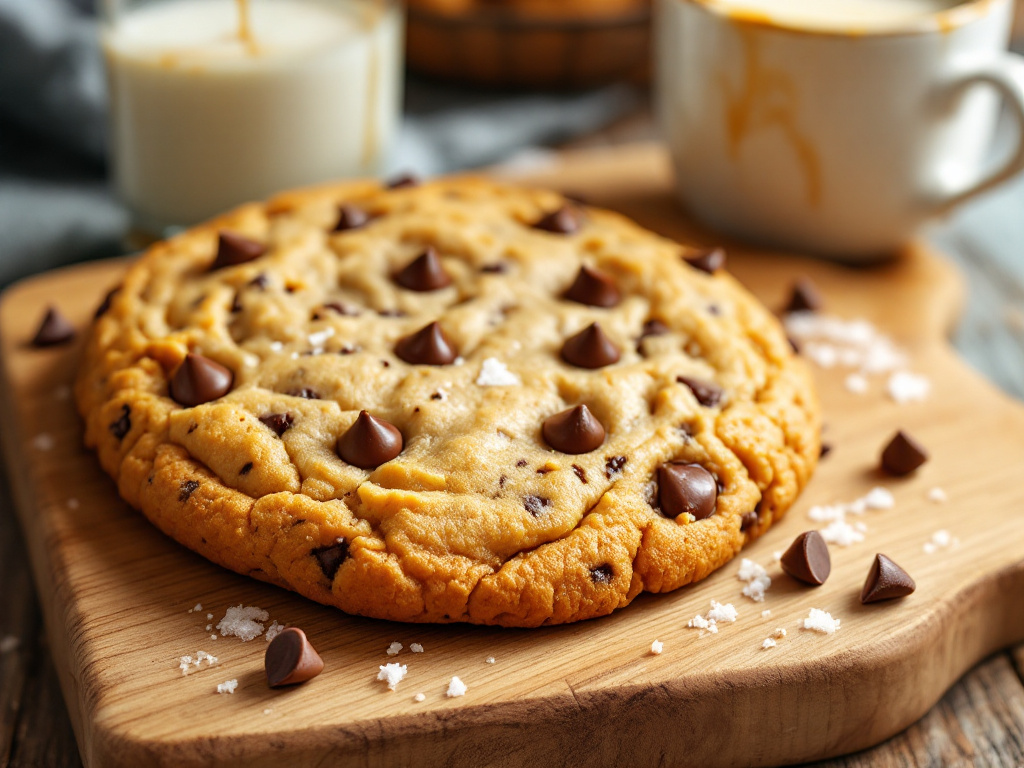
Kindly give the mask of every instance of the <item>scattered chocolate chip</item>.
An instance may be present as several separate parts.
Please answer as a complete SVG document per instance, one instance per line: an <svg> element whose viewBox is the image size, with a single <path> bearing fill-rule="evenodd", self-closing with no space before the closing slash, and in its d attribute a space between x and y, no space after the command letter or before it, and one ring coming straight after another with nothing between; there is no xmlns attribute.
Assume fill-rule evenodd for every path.
<svg viewBox="0 0 1024 768"><path fill-rule="evenodd" d="M390 367L390 362L386 360L381 360L382 365L385 369Z"/></svg>
<svg viewBox="0 0 1024 768"><path fill-rule="evenodd" d="M180 485L178 500L183 503L187 501L194 492L199 488L200 484L199 482L193 480L183 481Z"/></svg>
<svg viewBox="0 0 1024 768"><path fill-rule="evenodd" d="M265 290L269 285L270 281L267 275L261 272L248 282L247 286L261 290Z"/></svg>
<svg viewBox="0 0 1024 768"><path fill-rule="evenodd" d="M536 473L541 475L545 475L555 470L554 468L546 465L536 469Z"/></svg>
<svg viewBox="0 0 1024 768"><path fill-rule="evenodd" d="M344 539L338 539L335 544L330 545L314 549L311 553L317 561L322 572L327 579L332 581L343 562L349 557L349 543Z"/></svg>
<svg viewBox="0 0 1024 768"><path fill-rule="evenodd" d="M741 521L741 532L746 532L756 525L758 523L759 517L756 511L749 511L742 516Z"/></svg>
<svg viewBox="0 0 1024 768"><path fill-rule="evenodd" d="M293 416L289 413L273 413L259 418L259 420L273 431L279 437L293 425Z"/></svg>
<svg viewBox="0 0 1024 768"><path fill-rule="evenodd" d="M288 390L285 394L289 396L302 398L304 399L317 400L321 399L320 394L311 388L305 387Z"/></svg>
<svg viewBox="0 0 1024 768"><path fill-rule="evenodd" d="M816 312L822 308L823 302L820 292L815 284L808 277L801 277L794 282L788 302L784 310L785 313L802 312Z"/></svg>
<svg viewBox="0 0 1024 768"><path fill-rule="evenodd" d="M573 463L572 467L573 471L580 481L584 484L588 484L588 481L585 469L579 465Z"/></svg>
<svg viewBox="0 0 1024 768"><path fill-rule="evenodd" d="M232 314L236 314L242 311L243 307L240 294L236 291L233 297L232 303L230 307L230 311Z"/></svg>
<svg viewBox="0 0 1024 768"><path fill-rule="evenodd" d="M116 286L107 292L94 314L94 319L98 319L104 315L110 308L115 295L120 292L122 286Z"/></svg>
<svg viewBox="0 0 1024 768"><path fill-rule="evenodd" d="M386 184L387 189L394 190L419 186L421 182L418 176L411 172L407 172L390 179Z"/></svg>
<svg viewBox="0 0 1024 768"><path fill-rule="evenodd" d="M350 204L342 204L338 210L338 218L333 230L335 232L340 232L358 229L366 225L370 220L369 214L361 208Z"/></svg>
<svg viewBox="0 0 1024 768"><path fill-rule="evenodd" d="M692 267L709 274L713 274L717 271L724 268L726 263L726 252L720 247L710 248L696 254L684 258L684 261Z"/></svg>
<svg viewBox="0 0 1024 768"><path fill-rule="evenodd" d="M878 553L875 558L863 587L860 599L862 604L866 604L908 596L916 590L916 584L906 571L885 555Z"/></svg>
<svg viewBox="0 0 1024 768"><path fill-rule="evenodd" d="M196 431L198 427L198 423L194 421L192 422L191 422L189 427L187 431L187 434L191 434Z"/></svg>
<svg viewBox="0 0 1024 768"><path fill-rule="evenodd" d="M676 381L684 385L690 389L694 396L701 405L705 407L715 407L720 402L723 392L721 388L714 383L705 381L691 377L683 376L677 376Z"/></svg>
<svg viewBox="0 0 1024 768"><path fill-rule="evenodd" d="M541 515L546 509L552 505L551 499L534 495L528 495L524 497L524 507L532 516L537 517Z"/></svg>
<svg viewBox="0 0 1024 768"><path fill-rule="evenodd" d="M521 459L517 461L515 466L518 468L526 467L528 463L526 459Z"/></svg>
<svg viewBox="0 0 1024 768"><path fill-rule="evenodd" d="M74 338L76 332L72 324L55 307L51 306L47 310L36 333L30 343L36 347L48 347L63 344Z"/></svg>
<svg viewBox="0 0 1024 768"><path fill-rule="evenodd" d="M670 328L662 321L657 319L648 319L643 325L640 337L641 340L651 336L659 336L664 335L670 332Z"/></svg>
<svg viewBox="0 0 1024 768"><path fill-rule="evenodd" d="M890 474L897 476L907 475L916 470L928 460L928 453L918 442L902 431L898 431L883 450L881 457L881 468Z"/></svg>
<svg viewBox="0 0 1024 768"><path fill-rule="evenodd" d="M831 453L832 449L831 445L826 443L822 443L820 447L819 460L824 458Z"/></svg>
<svg viewBox="0 0 1024 768"><path fill-rule="evenodd" d="M620 456L612 456L607 458L605 468L605 475L607 479L611 479L615 476L621 473L628 461L627 457L619 455Z"/></svg>
<svg viewBox="0 0 1024 768"><path fill-rule="evenodd" d="M271 688L303 683L319 675L325 666L323 660L309 642L303 631L294 627L289 627L280 631L268 645L265 654L265 668L268 684Z"/></svg>
<svg viewBox="0 0 1024 768"><path fill-rule="evenodd" d="M221 231L218 237L218 250L210 270L215 270L231 266L235 266L255 260L266 252L266 248L263 244L233 232Z"/></svg>
<svg viewBox="0 0 1024 768"><path fill-rule="evenodd" d="M121 440L130 432L132 424L131 421L131 408L128 404L123 404L120 416L115 420L109 424L109 430L116 439Z"/></svg>
<svg viewBox="0 0 1024 768"><path fill-rule="evenodd" d="M566 204L561 207L541 217L532 227L549 233L570 235L574 233L580 229L583 223L583 215L581 210L575 205Z"/></svg>
<svg viewBox="0 0 1024 768"><path fill-rule="evenodd" d="M721 308L716 304L708 304L707 309L708 313L713 316L717 316L721 315Z"/></svg>
<svg viewBox="0 0 1024 768"><path fill-rule="evenodd" d="M395 350L396 355L407 363L439 366L451 364L457 358L457 352L438 322L433 322L411 335L400 339L396 345Z"/></svg>
<svg viewBox="0 0 1024 768"><path fill-rule="evenodd" d="M404 447L404 439L401 432L391 423L373 416L363 409L352 425L337 441L337 451L339 456L348 463L363 469L373 469L397 457Z"/></svg>
<svg viewBox="0 0 1024 768"><path fill-rule="evenodd" d="M682 462L670 462L660 466L658 470L658 501L663 514L667 517L674 518L687 512L699 521L714 514L718 495L715 477L701 465Z"/></svg>
<svg viewBox="0 0 1024 768"><path fill-rule="evenodd" d="M253 462L247 462L239 471L239 475L246 475L252 470L254 465Z"/></svg>
<svg viewBox="0 0 1024 768"><path fill-rule="evenodd" d="M551 416L543 422L542 433L545 441L555 450L569 454L582 454L595 450L603 444L605 437L605 428L584 403Z"/></svg>
<svg viewBox="0 0 1024 768"><path fill-rule="evenodd" d="M442 289L452 284L451 276L446 272L435 248L429 246L424 252L395 274L394 279L397 284L409 290L420 292L429 292Z"/></svg>
<svg viewBox="0 0 1024 768"><path fill-rule="evenodd" d="M488 264L480 268L481 273L494 274L503 274L507 272L509 268L507 264L503 262L497 262L499 263Z"/></svg>
<svg viewBox="0 0 1024 768"><path fill-rule="evenodd" d="M341 316L359 316L359 310L348 306L339 302L330 302L325 304L313 315L314 319L322 319L325 315L327 311Z"/></svg>
<svg viewBox="0 0 1024 768"><path fill-rule="evenodd" d="M614 307L621 302L621 294L612 277L597 269L584 265L580 269L573 283L563 294L564 299L585 305L606 308Z"/></svg>
<svg viewBox="0 0 1024 768"><path fill-rule="evenodd" d="M561 352L562 359L573 366L589 369L596 369L616 363L620 358L620 351L603 331L596 321L583 330L567 339L564 343Z"/></svg>
<svg viewBox="0 0 1024 768"><path fill-rule="evenodd" d="M218 399L229 392L233 384L233 374L231 370L210 359L196 353L188 353L171 377L170 386L171 397L181 405L192 407Z"/></svg>
<svg viewBox="0 0 1024 768"><path fill-rule="evenodd" d="M830 555L826 541L818 531L812 530L800 534L785 552L779 562L783 571L793 578L812 586L819 586L825 583L831 571Z"/></svg>
<svg viewBox="0 0 1024 768"><path fill-rule="evenodd" d="M604 564L595 568L591 569L590 573L592 582L596 584L609 584L612 580L614 573L612 566L609 564Z"/></svg>

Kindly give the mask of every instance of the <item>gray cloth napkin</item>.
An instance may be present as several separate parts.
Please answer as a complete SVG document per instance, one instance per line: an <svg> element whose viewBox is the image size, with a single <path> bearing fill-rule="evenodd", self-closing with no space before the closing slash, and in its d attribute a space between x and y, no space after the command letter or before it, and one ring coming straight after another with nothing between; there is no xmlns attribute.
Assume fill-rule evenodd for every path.
<svg viewBox="0 0 1024 768"><path fill-rule="evenodd" d="M106 89L96 21L87 0L0 0L0 286L26 275L83 259L120 254L130 220L108 186L105 173ZM572 95L502 94L449 87L412 80L407 87L406 119L391 169L430 175L498 162L527 147L555 143L598 129L636 106L641 96L634 88L616 86Z"/></svg>

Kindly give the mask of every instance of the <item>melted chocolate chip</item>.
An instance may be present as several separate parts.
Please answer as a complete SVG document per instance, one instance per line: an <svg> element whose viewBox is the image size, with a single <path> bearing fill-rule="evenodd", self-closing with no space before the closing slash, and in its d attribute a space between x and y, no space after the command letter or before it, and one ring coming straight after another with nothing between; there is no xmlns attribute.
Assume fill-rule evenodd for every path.
<svg viewBox="0 0 1024 768"><path fill-rule="evenodd" d="M363 469L373 469L397 457L404 447L404 439L399 429L387 421L375 417L363 410L352 425L337 441L337 451L339 456L348 463Z"/></svg>
<svg viewBox="0 0 1024 768"><path fill-rule="evenodd" d="M428 247L423 253L394 275L394 279L397 284L409 290L420 292L429 292L441 289L451 285L452 281L450 276L445 270L436 250L432 247Z"/></svg>
<svg viewBox="0 0 1024 768"><path fill-rule="evenodd" d="M542 433L545 440L554 450L569 454L582 454L595 450L603 444L605 437L605 429L598 419L594 416L586 405L582 404L551 416L543 422Z"/></svg>
<svg viewBox="0 0 1024 768"><path fill-rule="evenodd" d="M603 331L599 324L595 322L564 342L561 352L562 359L571 365L582 368L591 369L596 369L616 363L620 358L620 351Z"/></svg>
<svg viewBox="0 0 1024 768"><path fill-rule="evenodd" d="M421 182L418 176L410 172L406 172L389 180L386 184L387 189L394 190L419 186Z"/></svg>
<svg viewBox="0 0 1024 768"><path fill-rule="evenodd" d="M233 232L221 231L218 237L218 250L210 270L215 270L227 267L243 264L254 260L260 257L266 252L266 248L263 244Z"/></svg>
<svg viewBox="0 0 1024 768"><path fill-rule="evenodd" d="M288 390L285 395L306 399L315 400L321 399L320 394L311 388L305 387Z"/></svg>
<svg viewBox="0 0 1024 768"><path fill-rule="evenodd" d="M703 251L684 258L687 264L694 268L709 274L713 274L717 271L724 268L726 261L726 254L723 248L718 247L707 249Z"/></svg>
<svg viewBox="0 0 1024 768"><path fill-rule="evenodd" d="M315 549L311 553L316 560L322 572L327 579L332 581L340 567L349 555L349 543L344 539L338 539L335 544Z"/></svg>
<svg viewBox="0 0 1024 768"><path fill-rule="evenodd" d="M503 274L508 272L509 268L507 264L503 262L496 263L485 265L479 269L481 272L487 274Z"/></svg>
<svg viewBox="0 0 1024 768"><path fill-rule="evenodd" d="M822 443L820 447L819 459L823 459L830 454L832 450L832 446L830 444Z"/></svg>
<svg viewBox="0 0 1024 768"><path fill-rule="evenodd" d="M230 311L232 314L236 314L242 311L243 307L240 294L236 291L233 297L232 303L230 307Z"/></svg>
<svg viewBox="0 0 1024 768"><path fill-rule="evenodd" d="M621 294L612 277L601 271L585 265L580 268L573 283L562 296L567 300L589 306L608 308L616 306L621 300Z"/></svg>
<svg viewBox="0 0 1024 768"><path fill-rule="evenodd" d="M783 571L793 578L812 586L819 586L825 582L831 572L831 564L829 551L824 538L818 531L813 530L801 534L797 537L783 555L780 561L780 565Z"/></svg>
<svg viewBox="0 0 1024 768"><path fill-rule="evenodd" d="M312 318L317 321L324 318L328 312L342 316L359 316L360 313L358 309L352 308L339 302L330 302L322 305L319 309L314 311Z"/></svg>
<svg viewBox="0 0 1024 768"><path fill-rule="evenodd" d="M569 235L576 232L583 226L583 212L575 205L566 204L561 207L543 216L532 226L537 229L555 234Z"/></svg>
<svg viewBox="0 0 1024 768"><path fill-rule="evenodd" d="M48 347L63 344L73 339L76 333L73 325L56 308L51 306L47 310L36 333L30 343L36 347Z"/></svg>
<svg viewBox="0 0 1024 768"><path fill-rule="evenodd" d="M361 208L350 204L342 204L338 210L338 218L333 230L335 232L340 232L358 229L366 225L370 220L369 214Z"/></svg>
<svg viewBox="0 0 1024 768"><path fill-rule="evenodd" d="M588 481L585 469L579 465L573 463L572 469L575 474L580 481L584 484L588 484Z"/></svg>
<svg viewBox="0 0 1024 768"><path fill-rule="evenodd" d="M902 431L898 431L883 450L881 457L881 468L890 474L897 476L909 475L928 460L928 453L917 441Z"/></svg>
<svg viewBox="0 0 1024 768"><path fill-rule="evenodd" d="M110 308L115 295L121 291L121 286L116 286L108 292L94 313L94 319L98 319L104 315Z"/></svg>
<svg viewBox="0 0 1024 768"><path fill-rule="evenodd" d="M397 318L404 317L407 315L404 311L396 309L383 309L385 310L380 310L376 313L382 317Z"/></svg>
<svg viewBox="0 0 1024 768"><path fill-rule="evenodd" d="M658 467L658 499L662 514L673 519L686 512L699 521L714 514L718 495L716 480L710 472L700 465L681 462L671 462Z"/></svg>
<svg viewBox="0 0 1024 768"><path fill-rule="evenodd" d="M170 385L170 396L181 405L192 407L212 401L222 397L230 391L233 384L233 374L231 370L210 359L196 353L188 353L171 378Z"/></svg>
<svg viewBox="0 0 1024 768"><path fill-rule="evenodd" d="M759 517L756 511L751 511L744 514L741 519L741 532L746 532L755 526L759 522Z"/></svg>
<svg viewBox="0 0 1024 768"><path fill-rule="evenodd" d="M590 573L592 582L595 584L608 584L612 581L614 574L613 567L609 564L604 564L595 568L591 569Z"/></svg>
<svg viewBox="0 0 1024 768"><path fill-rule="evenodd" d="M109 424L108 428L112 435L120 441L130 432L132 424L131 419L131 407L124 403L120 416L115 420Z"/></svg>
<svg viewBox="0 0 1024 768"><path fill-rule="evenodd" d="M433 322L411 335L400 339L396 345L395 352L398 357L407 363L439 366L451 364L457 357L456 350L441 327L437 322Z"/></svg>
<svg viewBox="0 0 1024 768"><path fill-rule="evenodd" d="M526 495L523 501L524 507L532 516L537 517L544 513L546 509L552 505L552 501L547 498L534 495Z"/></svg>
<svg viewBox="0 0 1024 768"><path fill-rule="evenodd" d="M809 278L801 277L792 285L790 297L784 311L785 313L802 312L815 312L821 309L823 305L823 300L817 287Z"/></svg>
<svg viewBox="0 0 1024 768"><path fill-rule="evenodd" d="M916 584L906 571L885 555L878 553L875 558L864 585L860 598L862 604L866 604L903 597L915 592Z"/></svg>
<svg viewBox="0 0 1024 768"><path fill-rule="evenodd" d="M265 290L269 285L270 281L268 277L265 273L260 273L247 283L247 286L261 290Z"/></svg>
<svg viewBox="0 0 1024 768"><path fill-rule="evenodd" d="M619 455L620 456L612 456L607 458L605 468L605 475L607 479L611 479L621 473L628 461L627 457Z"/></svg>
<svg viewBox="0 0 1024 768"><path fill-rule="evenodd" d="M528 462L524 459L519 459L516 463L516 468L521 468L527 466Z"/></svg>
<svg viewBox="0 0 1024 768"><path fill-rule="evenodd" d="M244 476L250 473L254 466L253 462L248 462L239 470L239 474Z"/></svg>
<svg viewBox="0 0 1024 768"><path fill-rule="evenodd" d="M676 381L688 387L701 405L705 407L715 407L720 402L723 392L721 388L714 383L705 381L691 377L683 376L677 376Z"/></svg>
<svg viewBox="0 0 1024 768"><path fill-rule="evenodd" d="M309 642L303 631L294 627L288 627L278 633L268 645L265 654L265 670L268 684L271 688L303 683L319 675L325 666L323 660Z"/></svg>
<svg viewBox="0 0 1024 768"><path fill-rule="evenodd" d="M644 324L639 338L642 340L648 337L665 335L670 332L670 328L662 321L657 319L648 319Z"/></svg>
<svg viewBox="0 0 1024 768"><path fill-rule="evenodd" d="M195 491L199 488L200 484L199 482L192 480L181 482L179 489L178 501L183 503L187 501Z"/></svg>

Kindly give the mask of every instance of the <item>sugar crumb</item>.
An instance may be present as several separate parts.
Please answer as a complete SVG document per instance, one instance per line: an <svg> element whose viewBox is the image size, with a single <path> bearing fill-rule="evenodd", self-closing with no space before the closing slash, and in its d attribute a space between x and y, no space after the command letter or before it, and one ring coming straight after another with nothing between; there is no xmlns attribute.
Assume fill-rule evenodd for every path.
<svg viewBox="0 0 1024 768"><path fill-rule="evenodd" d="M274 710L271 708L266 708L262 711L264 715L268 715L272 714Z"/></svg>
<svg viewBox="0 0 1024 768"><path fill-rule="evenodd" d="M211 640L216 640L218 639L218 635L215 634L211 634L210 637Z"/></svg>
<svg viewBox="0 0 1024 768"><path fill-rule="evenodd" d="M418 693L413 697L415 702L419 703L424 701L426 697L424 693Z"/></svg>
<svg viewBox="0 0 1024 768"><path fill-rule="evenodd" d="M190 614L196 612L200 612L202 609L202 605L201 603L197 603L194 607L189 609L188 612Z"/></svg>
<svg viewBox="0 0 1024 768"><path fill-rule="evenodd" d="M772 583L764 567L747 558L743 558L737 575L738 579L746 583L741 593L755 602L763 602L765 593Z"/></svg>
<svg viewBox="0 0 1024 768"><path fill-rule="evenodd" d="M764 609L761 613L761 618L766 618L771 617L772 613L770 609Z"/></svg>
<svg viewBox="0 0 1024 768"><path fill-rule="evenodd" d="M233 694L238 686L238 682L236 678L217 685L216 692L219 694Z"/></svg>
<svg viewBox="0 0 1024 768"><path fill-rule="evenodd" d="M776 647L777 645L776 641L771 638L766 638L763 642L761 647L765 650Z"/></svg>
<svg viewBox="0 0 1024 768"><path fill-rule="evenodd" d="M453 676L451 679L446 693L447 697L453 698L463 696L467 691L467 687L459 677Z"/></svg>
<svg viewBox="0 0 1024 768"><path fill-rule="evenodd" d="M275 619L266 630L265 635L265 640L269 643L281 633L285 628L286 626L279 624Z"/></svg>
<svg viewBox="0 0 1024 768"><path fill-rule="evenodd" d="M862 499L869 510L885 510L893 508L895 504L894 496L889 490L881 487L875 487Z"/></svg>
<svg viewBox="0 0 1024 768"><path fill-rule="evenodd" d="M398 684L404 679L407 674L407 666L396 663L389 663L379 667L379 672L376 679L380 681L386 681L389 690L395 691Z"/></svg>
<svg viewBox="0 0 1024 768"><path fill-rule="evenodd" d="M867 379L863 374L855 373L847 376L844 383L847 390L854 394L865 394L869 388L869 383Z"/></svg>
<svg viewBox="0 0 1024 768"><path fill-rule="evenodd" d="M724 622L735 622L738 616L736 608L730 603L723 604L711 599L711 608L706 615L698 615L689 621L687 626L691 628L696 628L714 634L718 632L718 624Z"/></svg>
<svg viewBox="0 0 1024 768"><path fill-rule="evenodd" d="M654 655L660 655L663 651L663 644L660 640L656 640L651 643L650 649L650 653Z"/></svg>
<svg viewBox="0 0 1024 768"><path fill-rule="evenodd" d="M395 641L390 644L386 650L386 654L389 656L394 656L398 654L404 647L402 643Z"/></svg>
<svg viewBox="0 0 1024 768"><path fill-rule="evenodd" d="M928 491L927 496L929 501L940 504L945 502L949 499L946 493L941 487L933 487Z"/></svg>
<svg viewBox="0 0 1024 768"><path fill-rule="evenodd" d="M514 373L508 370L506 364L494 357L484 359L481 370L476 380L476 384L480 386L516 386L522 383L520 377Z"/></svg>
<svg viewBox="0 0 1024 768"><path fill-rule="evenodd" d="M13 635L5 635L0 641L0 654L4 654L11 653L19 647L21 643L20 638Z"/></svg>
<svg viewBox="0 0 1024 768"><path fill-rule="evenodd" d="M772 636L776 639L780 639L786 637L788 631L784 628L780 627L774 631Z"/></svg>
<svg viewBox="0 0 1024 768"><path fill-rule="evenodd" d="M497 662L496 661L495 657L491 656L490 656L485 659L485 663L490 664L494 664Z"/></svg>
<svg viewBox="0 0 1024 768"><path fill-rule="evenodd" d="M835 520L820 532L826 543L834 543L841 547L847 547L863 541L865 537L863 532L843 520Z"/></svg>
<svg viewBox="0 0 1024 768"><path fill-rule="evenodd" d="M269 616L268 612L258 607L241 605L233 607L228 607L224 617L216 626L222 636L237 636L244 642L249 642L264 633L264 622L268 620Z"/></svg>
<svg viewBox="0 0 1024 768"><path fill-rule="evenodd" d="M213 626L212 624L207 624L205 627L205 631L209 632L212 630Z"/></svg>
<svg viewBox="0 0 1024 768"><path fill-rule="evenodd" d="M891 375L887 384L887 391L892 400L900 404L924 400L929 396L931 387L930 381L927 377L910 373L905 371L900 371Z"/></svg>
<svg viewBox="0 0 1024 768"><path fill-rule="evenodd" d="M923 545L924 551L928 554L933 554L941 549L956 548L959 544L959 539L953 537L947 530L941 529L933 534L931 540Z"/></svg>
<svg viewBox="0 0 1024 768"><path fill-rule="evenodd" d="M829 635L834 634L840 627L840 619L834 619L830 613L816 608L810 609L808 617L802 621L802 628Z"/></svg>
<svg viewBox="0 0 1024 768"><path fill-rule="evenodd" d="M204 651L199 650L195 656L188 655L179 657L179 667L184 677L192 672L197 671L201 666L203 661L207 661L207 667L212 666L218 662L217 657Z"/></svg>
<svg viewBox="0 0 1024 768"><path fill-rule="evenodd" d="M411 643L409 648L412 653L423 653L424 649L422 645L418 643Z"/></svg>

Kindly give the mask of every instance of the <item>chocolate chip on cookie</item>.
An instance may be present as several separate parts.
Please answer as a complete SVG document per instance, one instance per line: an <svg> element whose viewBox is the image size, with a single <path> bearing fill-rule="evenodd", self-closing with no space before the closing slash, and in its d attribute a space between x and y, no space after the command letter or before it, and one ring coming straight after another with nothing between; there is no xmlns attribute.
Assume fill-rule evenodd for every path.
<svg viewBox="0 0 1024 768"><path fill-rule="evenodd" d="M691 390L694 396L701 405L707 407L715 407L720 402L723 392L721 388L714 383L701 380L693 377L683 376L677 376L676 381L684 385Z"/></svg>
<svg viewBox="0 0 1024 768"><path fill-rule="evenodd" d="M619 455L607 457L604 474L607 479L612 479L618 476L623 470L628 461L627 457Z"/></svg>
<svg viewBox="0 0 1024 768"><path fill-rule="evenodd" d="M824 584L830 574L831 568L830 554L824 537L816 529L800 534L785 552L779 562L783 571L793 578L812 586L819 586Z"/></svg>
<svg viewBox="0 0 1024 768"><path fill-rule="evenodd" d="M878 553L873 562L861 593L860 600L862 604L866 604L903 597L912 594L916 589L916 584L906 571L885 555Z"/></svg>
<svg viewBox="0 0 1024 768"><path fill-rule="evenodd" d="M313 389L308 387L292 388L284 393L289 396L312 400L317 400L321 399L320 393Z"/></svg>
<svg viewBox="0 0 1024 768"><path fill-rule="evenodd" d="M817 286L808 277L801 277L792 284L790 296L783 313L806 312L816 312L820 310L824 303Z"/></svg>
<svg viewBox="0 0 1024 768"><path fill-rule="evenodd" d="M31 342L32 346L39 347L48 347L63 344L73 339L76 333L73 325L55 307L51 306L47 310Z"/></svg>
<svg viewBox="0 0 1024 768"><path fill-rule="evenodd" d="M199 488L200 483L194 480L189 480L180 483L179 490L178 501L183 503L189 500L190 496Z"/></svg>
<svg viewBox="0 0 1024 768"><path fill-rule="evenodd" d="M898 431L882 451L880 464L883 470L895 476L904 476L910 474L924 464L928 459L928 453L919 443L903 431Z"/></svg>
<svg viewBox="0 0 1024 768"><path fill-rule="evenodd" d="M357 317L361 314L359 309L339 302L326 302L318 309L313 314L312 319L317 320L324 319L328 314L332 313L340 316Z"/></svg>
<svg viewBox="0 0 1024 768"><path fill-rule="evenodd" d="M621 294L612 277L597 269L584 265L580 269L573 283L563 295L565 299L584 305L606 308L610 308L619 304L621 300Z"/></svg>
<svg viewBox="0 0 1024 768"><path fill-rule="evenodd" d="M397 427L386 421L373 416L363 410L349 429L337 440L337 454L348 463L363 469L374 469L380 465L392 460L400 454L404 446L404 439Z"/></svg>
<svg viewBox="0 0 1024 768"><path fill-rule="evenodd" d="M395 350L396 355L405 362L415 365L426 365L441 366L451 364L457 358L457 351L439 324L435 321L413 334L400 339L396 345Z"/></svg>
<svg viewBox="0 0 1024 768"><path fill-rule="evenodd" d="M566 204L561 207L543 216L532 226L536 229L556 234L570 235L574 233L580 229L583 223L583 215L578 207L570 204Z"/></svg>
<svg viewBox="0 0 1024 768"><path fill-rule="evenodd" d="M542 433L545 440L555 450L569 454L582 454L595 450L603 444L605 437L605 428L584 403L549 417L543 422Z"/></svg>
<svg viewBox="0 0 1024 768"><path fill-rule="evenodd" d="M273 413L259 418L260 421L273 431L279 437L292 426L294 421L293 416L289 413Z"/></svg>
<svg viewBox="0 0 1024 768"><path fill-rule="evenodd" d="M588 484L588 480L586 472L584 468L577 464L573 464L572 469L574 473L580 481L580 482L584 484Z"/></svg>
<svg viewBox="0 0 1024 768"><path fill-rule="evenodd" d="M332 232L343 232L358 229L366 225L370 220L369 214L361 208L350 204L342 204L338 210L338 218Z"/></svg>
<svg viewBox="0 0 1024 768"><path fill-rule="evenodd" d="M697 464L681 462L670 462L660 466L658 470L658 500L663 516L674 518L686 512L698 520L703 520L714 514L718 495L717 483L714 476L703 467Z"/></svg>
<svg viewBox="0 0 1024 768"><path fill-rule="evenodd" d="M131 419L131 408L129 404L124 404L119 417L109 424L108 428L112 435L120 441L130 432L132 424Z"/></svg>
<svg viewBox="0 0 1024 768"><path fill-rule="evenodd" d="M116 286L108 291L94 313L94 319L98 319L108 312L112 304L114 298L121 290L121 286Z"/></svg>
<svg viewBox="0 0 1024 768"><path fill-rule="evenodd" d="M616 363L620 358L620 351L602 329L598 323L594 322L583 330L567 339L564 343L561 352L562 359L571 365L582 368L591 369L598 369Z"/></svg>
<svg viewBox="0 0 1024 768"><path fill-rule="evenodd" d="M425 251L396 274L394 278L396 283L404 288L418 292L431 292L451 285L452 281L450 276L445 270L436 250L432 247L428 247Z"/></svg>
<svg viewBox="0 0 1024 768"><path fill-rule="evenodd" d="M742 516L741 521L741 526L740 528L741 532L746 532L752 528L758 523L759 519L758 513L755 511L749 511Z"/></svg>
<svg viewBox="0 0 1024 768"><path fill-rule="evenodd" d="M552 501L548 498L530 494L524 497L523 503L525 510L535 517L538 517L544 513L546 509L552 505Z"/></svg>
<svg viewBox="0 0 1024 768"><path fill-rule="evenodd" d="M614 575L613 567L609 564L604 564L590 570L591 580L594 584L610 584Z"/></svg>
<svg viewBox="0 0 1024 768"><path fill-rule="evenodd" d="M188 353L171 378L170 385L170 396L180 404L190 408L221 398L230 391L233 384L233 374L231 370L208 358L195 353Z"/></svg>
<svg viewBox="0 0 1024 768"><path fill-rule="evenodd" d="M287 627L278 633L268 645L265 654L265 670L268 684L271 688L303 683L319 675L324 667L324 662L310 643L302 630L294 627Z"/></svg>
<svg viewBox="0 0 1024 768"><path fill-rule="evenodd" d="M310 553L316 560L322 572L326 578L332 581L343 563L349 556L349 544L344 538L340 538L333 544L315 549Z"/></svg>
<svg viewBox="0 0 1024 768"><path fill-rule="evenodd" d="M713 274L719 270L724 269L726 262L726 255L725 250L719 247L704 250L683 258L691 267L709 274Z"/></svg>
<svg viewBox="0 0 1024 768"><path fill-rule="evenodd" d="M640 336L640 340L650 337L664 335L670 332L669 326L659 319L650 319L644 322Z"/></svg>
<svg viewBox="0 0 1024 768"><path fill-rule="evenodd" d="M390 190L394 190L417 187L422 183L416 174L410 172L406 172L390 179L386 184L386 188Z"/></svg>
<svg viewBox="0 0 1024 768"><path fill-rule="evenodd" d="M216 256L210 270L216 270L227 267L243 264L254 260L260 257L266 252L266 248L263 244L240 235L229 231L220 231L218 238L218 247Z"/></svg>

